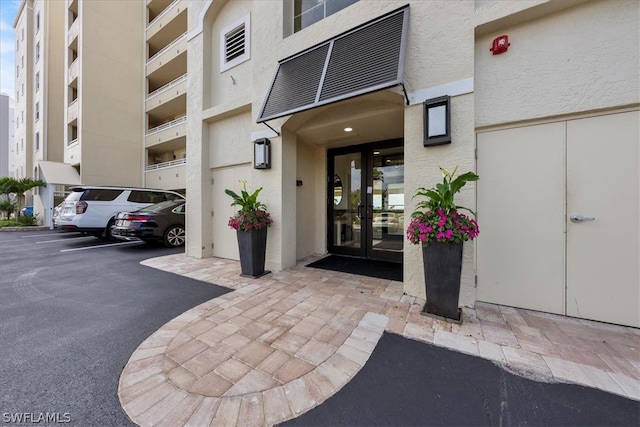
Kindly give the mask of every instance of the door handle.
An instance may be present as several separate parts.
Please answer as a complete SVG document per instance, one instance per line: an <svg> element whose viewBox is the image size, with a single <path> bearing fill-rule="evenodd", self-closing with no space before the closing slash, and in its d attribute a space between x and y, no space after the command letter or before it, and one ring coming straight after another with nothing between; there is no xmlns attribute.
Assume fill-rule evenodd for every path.
<svg viewBox="0 0 640 427"><path fill-rule="evenodd" d="M584 221L593 221L596 219L593 217L586 217L580 214L571 214L570 216L570 220L574 223L580 223Z"/></svg>

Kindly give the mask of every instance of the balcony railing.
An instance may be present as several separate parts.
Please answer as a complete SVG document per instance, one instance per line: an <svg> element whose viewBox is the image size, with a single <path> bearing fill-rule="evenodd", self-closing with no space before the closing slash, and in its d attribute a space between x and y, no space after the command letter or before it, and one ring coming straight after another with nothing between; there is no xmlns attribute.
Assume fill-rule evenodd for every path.
<svg viewBox="0 0 640 427"><path fill-rule="evenodd" d="M146 97L147 100L156 95L175 86L176 86L181 83L187 79L187 75L185 72L185 74L159 88L148 94Z"/></svg>
<svg viewBox="0 0 640 427"><path fill-rule="evenodd" d="M182 117L153 128L146 131L146 136L148 136L158 132L160 132L167 129L187 121L187 117L185 116Z"/></svg>
<svg viewBox="0 0 640 427"><path fill-rule="evenodd" d="M183 159L178 159L166 162L154 164L146 166L146 171L150 171L155 170L167 168L175 166L180 166L186 164L186 158L181 158Z"/></svg>
<svg viewBox="0 0 640 427"><path fill-rule="evenodd" d="M147 60L147 64L153 60L155 58L161 55L165 52L169 50L181 42L185 39L186 39L187 33L188 32L184 32L183 34L178 37L172 42L163 48Z"/></svg>

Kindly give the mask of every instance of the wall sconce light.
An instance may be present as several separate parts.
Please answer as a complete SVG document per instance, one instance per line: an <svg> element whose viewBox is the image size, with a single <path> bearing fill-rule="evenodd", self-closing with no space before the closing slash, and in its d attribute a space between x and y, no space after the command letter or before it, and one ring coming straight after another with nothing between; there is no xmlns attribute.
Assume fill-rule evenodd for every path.
<svg viewBox="0 0 640 427"><path fill-rule="evenodd" d="M253 141L254 145L254 169L271 169L270 154L270 140L266 138L261 138Z"/></svg>
<svg viewBox="0 0 640 427"><path fill-rule="evenodd" d="M440 97L427 100L424 103L424 146L436 146L451 143L450 110L450 95Z"/></svg>

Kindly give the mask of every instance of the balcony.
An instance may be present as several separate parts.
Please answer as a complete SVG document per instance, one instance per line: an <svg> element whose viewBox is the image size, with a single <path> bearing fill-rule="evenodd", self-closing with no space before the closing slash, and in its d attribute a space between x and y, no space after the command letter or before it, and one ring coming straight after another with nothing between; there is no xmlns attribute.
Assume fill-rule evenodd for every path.
<svg viewBox="0 0 640 427"><path fill-rule="evenodd" d="M179 35L187 30L187 6L188 2L181 0L177 0L173 2L148 24L146 30L147 41L151 50L158 50L172 41Z"/></svg>
<svg viewBox="0 0 640 427"><path fill-rule="evenodd" d="M146 72L148 76L154 73L169 63L174 63L181 70L180 75L187 71L186 61L187 41L187 33L185 32L168 45L149 58L146 65Z"/></svg>
<svg viewBox="0 0 640 427"><path fill-rule="evenodd" d="M67 109L67 117L66 119L68 124L72 123L77 121L78 117L79 104L77 98L76 100L72 101L68 108Z"/></svg>
<svg viewBox="0 0 640 427"><path fill-rule="evenodd" d="M147 166L145 173L145 186L147 187L171 190L178 189L182 189L186 187L186 159L178 159L168 162L160 163Z"/></svg>
<svg viewBox="0 0 640 427"><path fill-rule="evenodd" d="M177 79L151 93L147 97L145 104L145 110L150 116L150 123L165 123L167 118L172 119L186 115L186 99L187 83L186 74Z"/></svg>
<svg viewBox="0 0 640 427"><path fill-rule="evenodd" d="M76 46L79 33L80 23L79 24L79 19L75 19L75 20L71 25L68 31L67 40L68 38L67 45L67 46L72 47Z"/></svg>
<svg viewBox="0 0 640 427"><path fill-rule="evenodd" d="M71 84L73 82L78 78L79 66L79 62L76 58L71 64L68 69L68 77L67 84ZM76 87L76 85L73 86Z"/></svg>
<svg viewBox="0 0 640 427"><path fill-rule="evenodd" d="M177 140L182 146L186 146L186 115L180 118L161 125L148 130L145 136L145 145L147 148L161 144Z"/></svg>

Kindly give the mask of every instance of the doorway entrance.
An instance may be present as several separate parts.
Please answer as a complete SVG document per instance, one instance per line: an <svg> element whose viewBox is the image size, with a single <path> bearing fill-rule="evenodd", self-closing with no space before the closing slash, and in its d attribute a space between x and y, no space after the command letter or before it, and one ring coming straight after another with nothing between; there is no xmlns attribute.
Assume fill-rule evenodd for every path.
<svg viewBox="0 0 640 427"><path fill-rule="evenodd" d="M404 158L403 139L393 140L328 150L328 249L330 253L373 259L402 262L404 238Z"/></svg>

